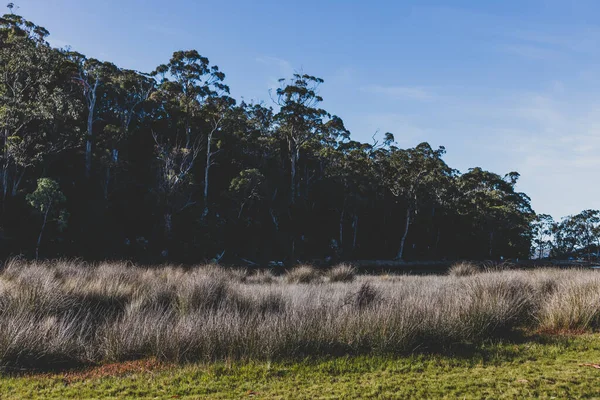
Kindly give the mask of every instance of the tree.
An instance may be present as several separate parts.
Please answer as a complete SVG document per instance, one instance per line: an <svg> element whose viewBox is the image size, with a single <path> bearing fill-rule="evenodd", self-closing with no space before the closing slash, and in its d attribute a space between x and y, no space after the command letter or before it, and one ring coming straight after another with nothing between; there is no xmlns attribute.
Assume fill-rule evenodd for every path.
<svg viewBox="0 0 600 400"><path fill-rule="evenodd" d="M215 164L214 157L222 150L218 148L214 151L213 142L214 137L218 134L222 127L225 119L231 110L231 107L235 105L235 100L229 97L224 96L215 98L208 102L206 108L206 119L208 123L208 127L206 137L206 159L204 175L204 188L203 192L204 210L202 215L202 219L206 218L209 212L209 178L210 168Z"/></svg>
<svg viewBox="0 0 600 400"><path fill-rule="evenodd" d="M348 136L349 132L345 128L340 118L331 115L323 109L317 107L324 100L318 93L319 86L323 83L323 79L309 75L296 73L289 81L283 79L279 80L281 86L276 91L276 104L281 108L275 117L275 121L278 125L278 132L287 144L287 150L290 163L290 200L293 205L299 193L299 181L297 177L298 163L301 156L301 149L312 141L328 141L343 136Z"/></svg>
<svg viewBox="0 0 600 400"><path fill-rule="evenodd" d="M40 178L37 182L37 189L26 197L29 204L32 207L42 215L42 223L36 244L35 255L37 260L39 256L39 250L45 228L48 222L57 221L60 229L63 229L66 225L68 214L61 206L67 199L61 191L58 183L52 179L46 178Z"/></svg>
<svg viewBox="0 0 600 400"><path fill-rule="evenodd" d="M105 113L109 123L104 128L105 137L104 139L107 153L105 158L106 172L104 183L104 196L107 200L111 181L111 170L119 165L121 148L130 135L130 128L133 121L142 117L143 111L142 107L156 87L156 83L154 79L144 74L132 70L116 69L113 74L108 76L106 100L106 108Z"/></svg>
<svg viewBox="0 0 600 400"><path fill-rule="evenodd" d="M59 52L49 47L45 40L48 33L45 29L25 20L19 16L11 14L0 18L0 37L4 39L0 45L0 134L2 147L1 162L1 181L3 200L8 196L15 196L22 182L26 172L38 166L46 159L65 150L73 145L73 138L77 130L73 123L77 117L77 102L72 98L68 82L65 78L70 72L70 67Z"/></svg>
<svg viewBox="0 0 600 400"><path fill-rule="evenodd" d="M93 58L89 59L80 53L70 52L68 55L77 67L77 71L73 78L79 85L84 98L87 110L87 119L85 141L85 175L88 180L91 176L93 152L94 130L93 128L96 121L96 114L98 107L99 91L112 74L115 74L117 69L115 65L107 62L102 62Z"/></svg>
<svg viewBox="0 0 600 400"><path fill-rule="evenodd" d="M549 256L552 245L552 229L555 223L551 215L545 214L541 214L536 216L532 223L533 237L533 242L534 246L532 250L533 256L539 259Z"/></svg>
<svg viewBox="0 0 600 400"><path fill-rule="evenodd" d="M481 256L492 258L505 257L524 258L529 256L531 247L531 233L530 224L534 217L528 195L514 190L520 174L512 172L503 177L480 168L473 168L458 178L458 192L461 196L456 203L460 214L471 223L467 244L473 247L475 243L482 251Z"/></svg>
<svg viewBox="0 0 600 400"><path fill-rule="evenodd" d="M586 252L589 261L591 259L591 251L593 247L596 247L597 256L600 252L600 211L587 209L578 214L565 217L558 223L554 224L553 228L554 240L556 244L553 255L557 257L571 255L577 251Z"/></svg>
<svg viewBox="0 0 600 400"><path fill-rule="evenodd" d="M440 195L444 182L452 172L442 159L443 154L445 154L445 148L441 147L435 150L427 143L421 143L415 148L404 150L392 148L389 157L385 166L384 179L390 191L395 197L403 202L405 207L405 223L396 259L403 259L405 244L414 215L422 202L435 202Z"/></svg>

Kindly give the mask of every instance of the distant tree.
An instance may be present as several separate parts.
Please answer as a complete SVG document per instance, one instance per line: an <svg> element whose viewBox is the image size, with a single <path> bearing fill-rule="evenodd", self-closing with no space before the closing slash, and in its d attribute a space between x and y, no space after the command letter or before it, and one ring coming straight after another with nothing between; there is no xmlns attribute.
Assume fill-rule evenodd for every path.
<svg viewBox="0 0 600 400"><path fill-rule="evenodd" d="M36 259L39 257L39 250L41 243L43 234L46 227L47 223L54 220L58 222L59 229L63 229L66 224L68 216L67 211L60 206L67 200L61 191L58 183L52 179L46 178L40 178L37 183L37 189L26 197L29 205L42 215L42 223L36 245L35 253Z"/></svg>
<svg viewBox="0 0 600 400"><path fill-rule="evenodd" d="M532 251L535 258L541 259L549 255L552 245L552 229L555 223L551 215L545 214L541 214L536 216L532 223L533 237L533 246Z"/></svg>
<svg viewBox="0 0 600 400"><path fill-rule="evenodd" d="M457 204L460 213L472 223L469 228L471 246L475 243L479 243L483 238L487 238L486 242L481 242L481 247L487 247L487 251L481 254L489 258L506 257L528 257L531 249L531 236L530 224L534 216L529 197L515 189L519 174L515 172L507 174L504 178L497 174L478 168L471 168L469 172L462 175L457 180L460 197Z"/></svg>

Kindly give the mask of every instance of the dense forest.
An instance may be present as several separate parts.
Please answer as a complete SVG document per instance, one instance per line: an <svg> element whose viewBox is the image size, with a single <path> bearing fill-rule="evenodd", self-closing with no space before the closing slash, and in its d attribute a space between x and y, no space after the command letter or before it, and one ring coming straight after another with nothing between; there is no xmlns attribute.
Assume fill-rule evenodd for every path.
<svg viewBox="0 0 600 400"><path fill-rule="evenodd" d="M353 141L341 118L323 109L318 87L324 83L320 78L300 72L280 81L280 86L265 94L266 103L238 102L230 96L225 73L195 50L179 51L149 74L130 70L66 49L53 49L47 42L47 30L10 12L0 19L0 239L2 256L21 254L31 257L79 256L86 259L129 258L148 262L166 260L189 263L212 259L263 264L276 260L286 263L317 259L398 259L407 260L528 258L533 243L543 256L556 223L535 216L528 196L515 190L519 173L497 174L477 167L461 173L444 162L445 149L422 143L407 149L397 148L392 133L376 136L370 144Z"/></svg>

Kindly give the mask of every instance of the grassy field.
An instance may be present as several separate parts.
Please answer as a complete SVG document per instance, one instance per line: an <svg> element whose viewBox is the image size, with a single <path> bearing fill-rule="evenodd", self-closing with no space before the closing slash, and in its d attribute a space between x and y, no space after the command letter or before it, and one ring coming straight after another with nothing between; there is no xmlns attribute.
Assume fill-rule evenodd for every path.
<svg viewBox="0 0 600 400"><path fill-rule="evenodd" d="M36 262L10 261L0 270L0 398L65 397L235 398L250 396L269 398L362 398L369 397L392 398L532 398L600 398L594 384L600 378L600 370L583 364L600 363L600 272L591 270L539 269L535 270L485 269L466 263L457 265L445 276L361 275L345 264L323 272L304 265L283 273L227 269L212 265L185 268L173 266L148 268L122 263L88 265L74 261Z"/></svg>
<svg viewBox="0 0 600 400"><path fill-rule="evenodd" d="M289 399L346 398L350 399L377 398L383 399L436 398L464 399L577 398L600 398L600 370L586 364L600 363L600 335L582 335L577 337L557 337L533 338L521 344L491 344L462 349L459 354L416 355L401 357L368 356L323 358L293 362L263 362L192 364L179 366L154 362L138 362L114 364L68 372L0 378L0 399L69 398L136 398L223 399L244 398Z"/></svg>

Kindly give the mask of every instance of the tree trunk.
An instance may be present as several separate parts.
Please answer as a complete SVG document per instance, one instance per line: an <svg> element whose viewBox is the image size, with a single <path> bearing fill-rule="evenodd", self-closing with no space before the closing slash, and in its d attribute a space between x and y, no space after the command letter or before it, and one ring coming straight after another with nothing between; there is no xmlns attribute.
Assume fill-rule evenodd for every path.
<svg viewBox="0 0 600 400"><path fill-rule="evenodd" d="M8 190L8 162L5 161L3 164L2 171L2 187L3 199L7 199L6 198Z"/></svg>
<svg viewBox="0 0 600 400"><path fill-rule="evenodd" d="M296 144L292 138L289 142L290 159L291 165L290 163L291 170L290 168L291 182L291 203L294 204L295 202L297 189L296 191L296 187L297 164L299 157L299 150Z"/></svg>
<svg viewBox="0 0 600 400"><path fill-rule="evenodd" d="M166 212L164 215L165 238L168 241L170 241L172 234L172 215L170 212Z"/></svg>
<svg viewBox="0 0 600 400"><path fill-rule="evenodd" d="M401 240L400 248L396 257L397 260L402 260L403 258L405 243L409 231L409 227L411 222L411 215L412 211L410 207L408 207L406 213L406 221L404 233Z"/></svg>
<svg viewBox="0 0 600 400"><path fill-rule="evenodd" d="M489 257L492 258L493 254L493 231L490 231L489 238Z"/></svg>
<svg viewBox="0 0 600 400"><path fill-rule="evenodd" d="M13 182L13 184L11 192L11 196L13 197L17 195L18 187L19 189L20 183L21 183L25 173L25 168L23 168L23 169L20 174L19 174L17 179Z"/></svg>
<svg viewBox="0 0 600 400"><path fill-rule="evenodd" d="M105 179L104 192L104 199L107 200L108 198L109 188L110 184L111 170L112 164L116 164L118 161L118 150L114 147L111 152L112 158L111 156L111 161L107 166Z"/></svg>
<svg viewBox="0 0 600 400"><path fill-rule="evenodd" d="M212 139L213 133L209 132L207 140L207 152L205 172L204 183L204 194L203 192L204 200L204 204L203 219L208 215L209 211L208 195L209 193L209 173L211 165L212 159L211 147L212 143Z"/></svg>
<svg viewBox="0 0 600 400"><path fill-rule="evenodd" d="M352 226L354 231L353 238L352 249L353 253L356 247L357 238L358 224L358 215L355 214L354 217Z"/></svg>
<svg viewBox="0 0 600 400"><path fill-rule="evenodd" d="M343 209L340 215L339 226L339 244L340 248L343 248L343 222L345 211Z"/></svg>
<svg viewBox="0 0 600 400"><path fill-rule="evenodd" d="M8 148L7 143L8 131L5 129L3 133L3 153L2 176L2 190L3 198L5 201L8 191L8 171L9 167Z"/></svg>
<svg viewBox="0 0 600 400"><path fill-rule="evenodd" d="M93 106L91 105L88 111L87 130L86 138L85 161L85 176L89 179L91 175L92 157L92 146L93 130L92 132L93 126Z"/></svg>
<svg viewBox="0 0 600 400"><path fill-rule="evenodd" d="M46 211L44 214L43 223L37 240L35 254L36 260L38 260L39 256L39 249L41 244L43 233L47 223L47 218L50 210L50 206L48 206Z"/></svg>

